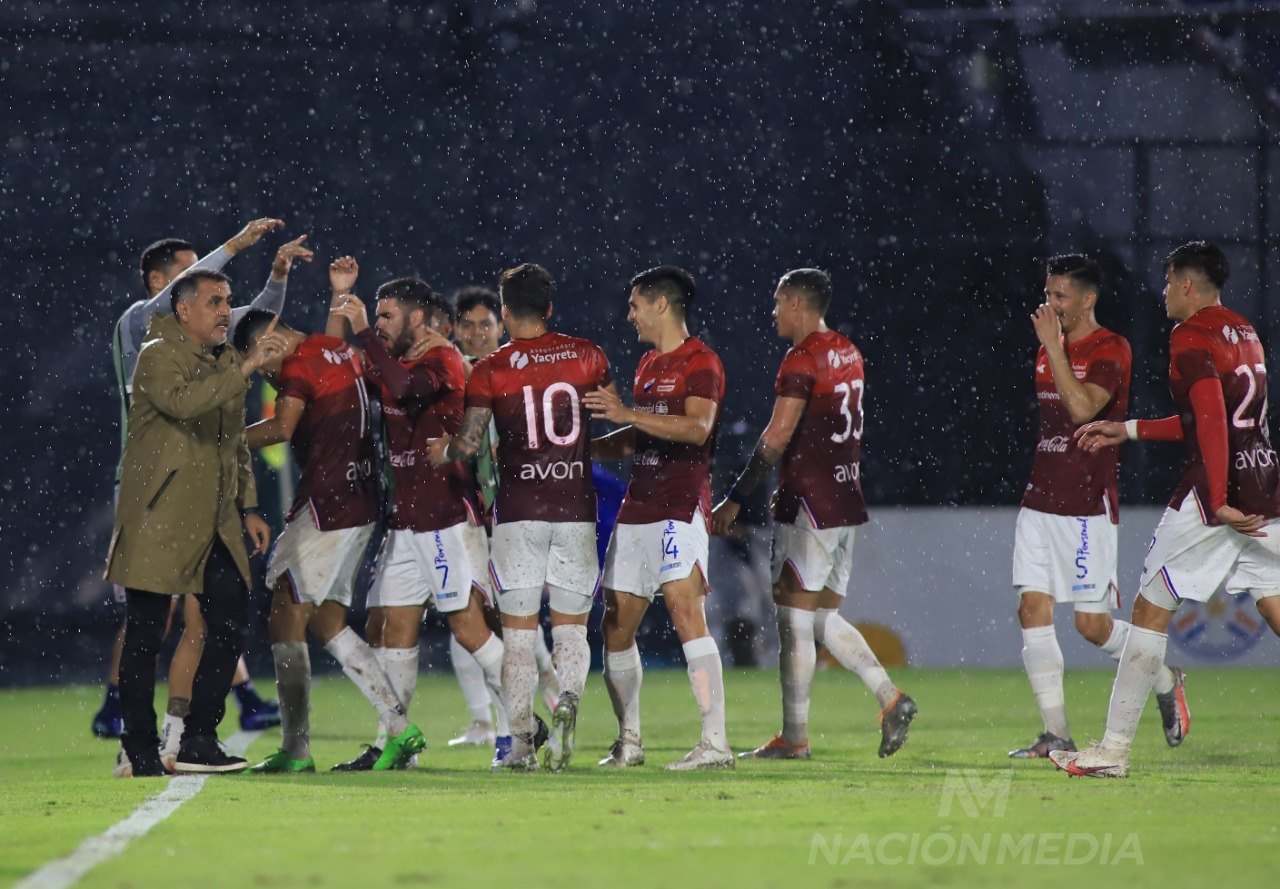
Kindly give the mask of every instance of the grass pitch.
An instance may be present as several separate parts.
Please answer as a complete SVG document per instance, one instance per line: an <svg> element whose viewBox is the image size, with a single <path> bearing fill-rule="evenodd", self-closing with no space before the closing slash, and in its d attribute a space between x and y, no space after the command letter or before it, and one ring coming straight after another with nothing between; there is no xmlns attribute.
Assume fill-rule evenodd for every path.
<svg viewBox="0 0 1280 889"><path fill-rule="evenodd" d="M452 676L423 675L413 711L431 742L420 769L398 774L211 777L197 797L83 880L84 886L604 886L781 887L804 886L1196 886L1225 881L1233 887L1273 885L1280 852L1280 784L1275 767L1280 740L1280 675L1273 671L1195 671L1188 680L1194 731L1178 751L1164 746L1154 705L1145 714L1129 780L1069 779L1044 762L1010 763L1004 752L1033 738L1039 726L1024 676L1015 672L897 671L895 677L922 709L906 748L890 760L877 759L876 706L854 677L834 671L819 673L812 696L813 761L741 764L735 772L675 775L661 769L696 742L696 712L683 670L649 671L642 696L647 766L619 774L594 766L614 735L614 725L601 678L593 673L580 715L577 754L568 774L489 774L487 751L444 746L467 718ZM13 882L126 817L165 782L111 779L115 745L91 738L87 722L100 701L97 687L57 687L0 693L0 881ZM354 754L373 732L372 712L345 678L318 681L312 720L314 754L321 769ZM777 679L772 671L738 671L727 676L729 738L738 751L768 740L779 725ZM1112 670L1068 674L1068 710L1077 741L1101 734ZM269 732L251 747L250 758L273 751L279 732Z"/></svg>

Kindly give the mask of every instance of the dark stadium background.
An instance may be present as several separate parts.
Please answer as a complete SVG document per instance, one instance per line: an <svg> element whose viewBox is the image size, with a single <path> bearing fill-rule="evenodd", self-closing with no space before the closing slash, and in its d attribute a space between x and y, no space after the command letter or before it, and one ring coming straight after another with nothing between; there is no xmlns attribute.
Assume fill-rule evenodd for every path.
<svg viewBox="0 0 1280 889"><path fill-rule="evenodd" d="M627 278L662 261L688 266L700 284L695 330L721 352L730 381L720 446L727 466L749 445L768 411L772 375L783 352L768 319L773 282L788 268L815 264L831 271L838 291L831 319L864 349L868 367L864 484L872 505L1016 504L1029 465L1034 419L1030 369L1035 343L1027 317L1039 301L1045 255L1082 249L1100 256L1115 282L1098 314L1135 344L1134 413L1165 412L1166 323L1158 299L1159 259L1193 234L1226 243L1238 272L1227 298L1254 317L1267 345L1280 333L1275 303L1278 156L1272 140L1280 78L1279 3L1061 4L1037 19L1022 4L916 2L708 3L482 2L228 3L200 8L176 2L7 2L0 7L0 264L5 289L0 566L0 683L95 673L114 620L100 606L119 413L109 359L110 328L140 291L135 264L141 247L163 235L185 236L205 253L256 215L282 216L288 236L308 233L318 261L293 271L286 314L295 325L322 324L327 261L348 251L360 259L362 296L389 275L418 273L440 290L492 280L501 268L526 259L546 264L559 279L558 326L600 340L626 383L641 352L623 318ZM1182 107L1069 108L1047 99L1036 63L1051 51L1084 71L1146 66L1222 82L1255 117L1223 124L1208 108ZM1127 450L1121 491L1126 502L1158 502L1170 489L1176 466ZM1071 183L1104 156L1116 158L1096 214L1063 202ZM228 266L242 301L258 291L278 237ZM1160 177L1172 157L1196 172L1174 184ZM1222 173L1240 163L1248 175L1231 190Z"/></svg>

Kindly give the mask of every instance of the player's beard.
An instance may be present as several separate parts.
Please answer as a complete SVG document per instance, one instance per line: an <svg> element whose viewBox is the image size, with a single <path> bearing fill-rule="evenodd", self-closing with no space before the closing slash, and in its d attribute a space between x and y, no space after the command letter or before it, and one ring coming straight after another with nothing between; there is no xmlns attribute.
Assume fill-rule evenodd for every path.
<svg viewBox="0 0 1280 889"><path fill-rule="evenodd" d="M393 341L392 345L393 357L402 358L411 348L414 342L413 334L406 324L397 336Z"/></svg>

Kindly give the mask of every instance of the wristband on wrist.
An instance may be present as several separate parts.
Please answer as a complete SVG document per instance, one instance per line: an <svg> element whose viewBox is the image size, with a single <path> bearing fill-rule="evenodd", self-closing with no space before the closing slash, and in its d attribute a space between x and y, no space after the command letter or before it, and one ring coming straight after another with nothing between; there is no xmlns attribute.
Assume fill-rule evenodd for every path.
<svg viewBox="0 0 1280 889"><path fill-rule="evenodd" d="M1129 440L1138 440L1139 438L1138 425L1139 421L1135 419L1132 419L1125 422L1126 433Z"/></svg>

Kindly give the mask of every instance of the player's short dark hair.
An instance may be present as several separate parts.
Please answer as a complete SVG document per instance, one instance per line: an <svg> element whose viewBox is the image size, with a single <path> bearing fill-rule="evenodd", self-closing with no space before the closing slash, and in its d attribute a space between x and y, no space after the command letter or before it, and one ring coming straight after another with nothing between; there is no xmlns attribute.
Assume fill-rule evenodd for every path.
<svg viewBox="0 0 1280 889"><path fill-rule="evenodd" d="M259 335L263 333L277 316L276 314L262 309L255 308L248 311L238 322L232 334L232 343L236 350L242 353L247 353ZM284 321L279 321L276 326L276 330L292 330Z"/></svg>
<svg viewBox="0 0 1280 889"><path fill-rule="evenodd" d="M185 272L173 282L170 292L170 299L171 311L176 314L178 303L192 298L197 294L199 282L205 280L229 284L231 279L221 272L207 269L194 269Z"/></svg>
<svg viewBox="0 0 1280 889"><path fill-rule="evenodd" d="M682 315L687 315L696 295L696 287L692 275L682 268L672 265L663 265L641 272L631 279L630 286L651 302L664 295L672 305L676 306Z"/></svg>
<svg viewBox="0 0 1280 889"><path fill-rule="evenodd" d="M501 302L513 316L525 318L547 318L552 304L552 295L556 282L546 268L533 263L523 263L518 266L505 270L499 277L499 290Z"/></svg>
<svg viewBox="0 0 1280 889"><path fill-rule="evenodd" d="M1064 254L1051 257L1046 261L1046 276L1065 276L1069 278L1085 291L1091 291L1101 296L1105 282L1105 276L1099 262L1083 254Z"/></svg>
<svg viewBox="0 0 1280 889"><path fill-rule="evenodd" d="M436 307L434 301L437 295L426 282L416 277L407 276L393 279L382 284L376 292L376 300L394 299L401 304L407 311L420 310L424 313L424 317L430 317Z"/></svg>
<svg viewBox="0 0 1280 889"><path fill-rule="evenodd" d="M1217 245L1201 240L1187 243L1177 248L1168 255L1165 264L1165 272L1188 271L1199 271L1220 291L1230 276L1230 265L1225 253Z"/></svg>
<svg viewBox="0 0 1280 889"><path fill-rule="evenodd" d="M141 280L144 290L150 293L149 276L151 272L158 271L164 273L176 260L177 253L185 251L194 251L194 247L186 241L176 238L164 238L153 243L142 251L140 259L140 268Z"/></svg>
<svg viewBox="0 0 1280 889"><path fill-rule="evenodd" d="M790 271L783 275L778 286L803 295L810 305L821 313L825 313L830 305L832 294L832 285L828 272L815 268L801 268Z"/></svg>
<svg viewBox="0 0 1280 889"><path fill-rule="evenodd" d="M501 321L501 304L497 293L490 288L479 285L469 285L454 292L451 297L457 316L460 317L479 306L489 309L497 320Z"/></svg>
<svg viewBox="0 0 1280 889"><path fill-rule="evenodd" d="M442 316L452 327L456 322L456 314L453 303L441 294L433 294L428 303L427 315L428 320L434 316Z"/></svg>

